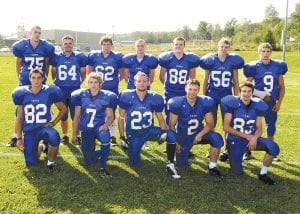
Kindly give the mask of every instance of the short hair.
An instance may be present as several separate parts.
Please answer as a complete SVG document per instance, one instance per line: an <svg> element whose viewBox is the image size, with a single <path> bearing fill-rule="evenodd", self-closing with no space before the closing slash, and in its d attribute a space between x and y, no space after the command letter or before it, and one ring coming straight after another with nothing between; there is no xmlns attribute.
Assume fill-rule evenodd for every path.
<svg viewBox="0 0 300 214"><path fill-rule="evenodd" d="M103 79L101 74L97 72L91 72L87 77L87 82L89 82L89 80L93 78L94 79L96 79L99 83L101 86L103 82Z"/></svg>
<svg viewBox="0 0 300 214"><path fill-rule="evenodd" d="M74 39L71 35L66 35L62 37L62 44L64 40L72 40L73 43Z"/></svg>
<svg viewBox="0 0 300 214"><path fill-rule="evenodd" d="M246 81L245 82L239 85L240 92L243 87L248 87L252 89L252 93L254 90L254 84L252 82Z"/></svg>
<svg viewBox="0 0 300 214"><path fill-rule="evenodd" d="M227 45L231 46L231 43L229 39L225 37L223 37L218 41L218 45L221 45L219 44L223 43Z"/></svg>
<svg viewBox="0 0 300 214"><path fill-rule="evenodd" d="M41 70L43 69L38 68L35 68L31 70L29 74L29 76L30 78L33 73L36 74L40 74L43 78L44 74L45 73Z"/></svg>
<svg viewBox="0 0 300 214"><path fill-rule="evenodd" d="M148 81L148 77L147 74L141 71L138 71L134 77L134 81L136 81L139 76L143 76L147 78Z"/></svg>
<svg viewBox="0 0 300 214"><path fill-rule="evenodd" d="M102 36L100 39L99 44L102 45L103 45L104 42L108 42L112 45L113 45L113 41L111 37L107 36Z"/></svg>
<svg viewBox="0 0 300 214"><path fill-rule="evenodd" d="M139 42L143 42L145 44L146 43L144 39L139 39L135 41L135 45L136 47Z"/></svg>
<svg viewBox="0 0 300 214"><path fill-rule="evenodd" d="M32 32L36 29L42 30L41 29L41 27L37 25L36 25L31 28L31 32Z"/></svg>
<svg viewBox="0 0 300 214"><path fill-rule="evenodd" d="M191 85L195 85L199 87L200 89L200 82L196 79L190 79L186 82L186 86Z"/></svg>
<svg viewBox="0 0 300 214"><path fill-rule="evenodd" d="M174 45L176 41L183 41L185 47L185 39L182 37L177 37L173 39L173 43Z"/></svg>
<svg viewBox="0 0 300 214"><path fill-rule="evenodd" d="M272 45L270 43L266 42L267 43L261 43L258 47L258 53L260 53L263 48L271 49L270 50L272 53Z"/></svg>

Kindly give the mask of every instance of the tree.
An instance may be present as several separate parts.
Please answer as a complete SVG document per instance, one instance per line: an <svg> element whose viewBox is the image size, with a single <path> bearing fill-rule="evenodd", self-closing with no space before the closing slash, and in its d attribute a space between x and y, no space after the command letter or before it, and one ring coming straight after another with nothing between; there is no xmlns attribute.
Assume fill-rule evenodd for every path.
<svg viewBox="0 0 300 214"><path fill-rule="evenodd" d="M231 37L230 38L234 36L235 32L235 29L237 25L237 19L233 18L230 19L230 20L225 23L224 31L224 35L227 37Z"/></svg>
<svg viewBox="0 0 300 214"><path fill-rule="evenodd" d="M299 42L300 40L300 3L297 3L295 8L295 12L292 13L290 18L289 27L290 36L294 38Z"/></svg>
<svg viewBox="0 0 300 214"><path fill-rule="evenodd" d="M193 31L189 26L185 25L181 30L180 28L180 34L188 41L193 39Z"/></svg>
<svg viewBox="0 0 300 214"><path fill-rule="evenodd" d="M269 29L264 37L264 42L267 42L271 44L274 51L275 49L276 51L276 41L274 37L273 32L270 30Z"/></svg>
<svg viewBox="0 0 300 214"><path fill-rule="evenodd" d="M200 22L197 29L197 35L198 39L203 40L211 40L211 35L209 31L208 30L208 23L204 21L200 21Z"/></svg>

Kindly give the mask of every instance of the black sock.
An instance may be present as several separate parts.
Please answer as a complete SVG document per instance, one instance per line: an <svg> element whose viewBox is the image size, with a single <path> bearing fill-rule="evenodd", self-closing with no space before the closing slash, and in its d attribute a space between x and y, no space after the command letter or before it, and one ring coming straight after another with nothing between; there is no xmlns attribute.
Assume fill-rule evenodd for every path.
<svg viewBox="0 0 300 214"><path fill-rule="evenodd" d="M167 147L167 158L169 162L174 163L174 159L176 147L176 144L169 144L168 142L166 149Z"/></svg>

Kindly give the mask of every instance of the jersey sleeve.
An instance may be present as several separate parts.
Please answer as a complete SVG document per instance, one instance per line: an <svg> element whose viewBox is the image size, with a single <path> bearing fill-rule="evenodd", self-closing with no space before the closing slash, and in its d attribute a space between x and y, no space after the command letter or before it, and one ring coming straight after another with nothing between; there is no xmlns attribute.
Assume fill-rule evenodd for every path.
<svg viewBox="0 0 300 214"><path fill-rule="evenodd" d="M123 54L119 52L118 52L116 53L115 54L115 59L117 64L119 68L122 68L123 66L122 60L123 56Z"/></svg>
<svg viewBox="0 0 300 214"><path fill-rule="evenodd" d="M200 67L206 70L211 70L211 68L214 63L214 54L210 53L208 54L207 54L201 57L200 60Z"/></svg>
<svg viewBox="0 0 300 214"><path fill-rule="evenodd" d="M58 57L58 53L55 53L51 59L51 61L50 62L53 67L57 67L58 59L59 55Z"/></svg>
<svg viewBox="0 0 300 214"><path fill-rule="evenodd" d="M164 100L162 96L157 93L152 93L152 107L155 112L162 112L164 108Z"/></svg>
<svg viewBox="0 0 300 214"><path fill-rule="evenodd" d="M49 89L50 96L52 100L53 103L62 102L63 100L63 94L62 90L58 87L54 85L50 85L52 86L49 86L48 91Z"/></svg>
<svg viewBox="0 0 300 214"><path fill-rule="evenodd" d="M87 67L86 66L88 63L88 57L83 53L79 53L78 57L79 65L81 68L83 67Z"/></svg>
<svg viewBox="0 0 300 214"><path fill-rule="evenodd" d="M24 39L19 41L18 41L14 43L12 47L13 51L13 53L16 57L21 58L23 57L24 49L24 45L25 41Z"/></svg>
<svg viewBox="0 0 300 214"><path fill-rule="evenodd" d="M81 93L82 93L84 89L78 89L74 91L71 93L71 105L74 106L81 106Z"/></svg>
<svg viewBox="0 0 300 214"><path fill-rule="evenodd" d="M93 66L92 67L94 66L94 62L96 54L96 52L92 52L88 54L88 62L87 62L89 66Z"/></svg>
<svg viewBox="0 0 300 214"><path fill-rule="evenodd" d="M247 64L244 66L244 67L243 71L245 76L248 77L255 77L256 75L256 62L251 62Z"/></svg>
<svg viewBox="0 0 300 214"><path fill-rule="evenodd" d="M126 109L126 111L129 107L132 99L132 95L130 90L126 90L120 93L122 94L119 94L118 103L119 107L123 109Z"/></svg>
<svg viewBox="0 0 300 214"><path fill-rule="evenodd" d="M152 69L156 69L158 65L158 61L157 57L153 55L149 55L149 68Z"/></svg>
<svg viewBox="0 0 300 214"><path fill-rule="evenodd" d="M122 61L122 67L126 68L130 68L132 64L133 60L134 54L125 54L127 55L123 56Z"/></svg>
<svg viewBox="0 0 300 214"><path fill-rule="evenodd" d="M268 111L268 106L265 102L258 98L254 97L255 98L251 98L251 101L255 103L255 108L258 116L265 116L267 109Z"/></svg>
<svg viewBox="0 0 300 214"><path fill-rule="evenodd" d="M160 66L166 68L167 70L169 66L169 62L172 57L172 52L168 51L170 52L165 52L159 55L158 58L158 63Z"/></svg>
<svg viewBox="0 0 300 214"><path fill-rule="evenodd" d="M235 53L230 53L232 54L229 54L231 61L233 64L234 69L239 69L243 68L244 64L244 59L242 57Z"/></svg>
<svg viewBox="0 0 300 214"><path fill-rule="evenodd" d="M214 101L211 97L202 95L203 96L198 96L198 99L201 99L201 103L204 109L204 111L205 113L212 112L212 110L214 107Z"/></svg>
<svg viewBox="0 0 300 214"><path fill-rule="evenodd" d="M194 68L199 66L200 64L200 57L197 55L193 53L186 53L186 55L190 65L190 68Z"/></svg>
<svg viewBox="0 0 300 214"><path fill-rule="evenodd" d="M284 61L278 60L276 60L278 64L278 65L280 68L279 76L280 75L285 75L288 70L288 66L287 65Z"/></svg>
<svg viewBox="0 0 300 214"><path fill-rule="evenodd" d="M176 97L169 99L168 104L168 110L174 114L177 115L181 114L180 113L180 111L184 97L185 96L180 96Z"/></svg>
<svg viewBox="0 0 300 214"><path fill-rule="evenodd" d="M221 100L221 106L222 110L226 113L232 113L233 109L235 109L239 107L240 105L240 99L237 97L232 95L228 95L224 97Z"/></svg>
<svg viewBox="0 0 300 214"><path fill-rule="evenodd" d="M115 93L108 91L107 92L106 97L108 105L107 103L107 107L114 109L116 109L118 101L117 96Z"/></svg>
<svg viewBox="0 0 300 214"><path fill-rule="evenodd" d="M55 52L55 48L53 44L47 41L45 41L45 47L46 57L52 58L54 56Z"/></svg>
<svg viewBox="0 0 300 214"><path fill-rule="evenodd" d="M20 86L20 87L15 88L12 93L12 98L15 105L22 105L25 93L26 93L26 88L24 86Z"/></svg>

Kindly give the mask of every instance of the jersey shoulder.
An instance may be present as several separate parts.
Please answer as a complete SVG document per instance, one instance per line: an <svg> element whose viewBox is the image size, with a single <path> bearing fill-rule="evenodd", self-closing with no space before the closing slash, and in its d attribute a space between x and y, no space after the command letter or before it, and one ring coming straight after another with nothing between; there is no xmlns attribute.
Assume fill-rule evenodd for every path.
<svg viewBox="0 0 300 214"><path fill-rule="evenodd" d="M201 104L203 107L208 108L212 108L214 104L214 101L211 97L203 95L199 95L198 94L197 99Z"/></svg>
<svg viewBox="0 0 300 214"><path fill-rule="evenodd" d="M272 60L273 63L280 68L280 74L283 75L288 71L288 68L287 63L281 60Z"/></svg>
<svg viewBox="0 0 300 214"><path fill-rule="evenodd" d="M170 60L172 60L174 56L174 53L171 51L166 51L168 52L161 53L158 57L158 61L161 66L166 67L167 67L168 64Z"/></svg>
<svg viewBox="0 0 300 214"><path fill-rule="evenodd" d="M16 42L12 45L13 53L16 57L20 57L21 58L24 51L25 51L26 47L28 47L29 43L29 40L27 39L22 39Z"/></svg>
<svg viewBox="0 0 300 214"><path fill-rule="evenodd" d="M265 102L260 99L256 97L252 97L251 100L253 102L254 106L255 109L259 111L263 112L267 111L268 107L268 106Z"/></svg>
<svg viewBox="0 0 300 214"><path fill-rule="evenodd" d="M216 55L215 53L209 53L207 54L206 54L200 58L200 67L202 67L202 68L207 70L211 69L211 68L214 64L215 63Z"/></svg>
<svg viewBox="0 0 300 214"><path fill-rule="evenodd" d="M20 86L16 88L15 88L12 93L12 98L15 105L21 105L23 101L25 95L30 92L29 90L29 86Z"/></svg>
<svg viewBox="0 0 300 214"><path fill-rule="evenodd" d="M241 106L241 101L239 97L238 96L228 95L224 97L221 100L221 104L223 108L231 108L235 109Z"/></svg>
<svg viewBox="0 0 300 214"><path fill-rule="evenodd" d="M243 68L243 67L245 63L243 58L239 55L235 53L231 53L227 56L229 56L229 58L235 69L238 69Z"/></svg>

